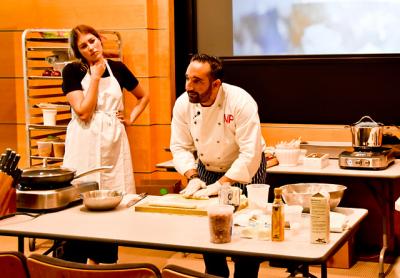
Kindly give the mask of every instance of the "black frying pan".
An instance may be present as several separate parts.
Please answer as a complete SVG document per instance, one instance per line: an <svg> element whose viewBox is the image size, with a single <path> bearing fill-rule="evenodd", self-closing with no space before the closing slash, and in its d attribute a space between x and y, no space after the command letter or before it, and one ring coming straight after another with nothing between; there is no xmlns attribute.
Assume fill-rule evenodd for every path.
<svg viewBox="0 0 400 278"><path fill-rule="evenodd" d="M23 186L28 187L31 189L45 189L46 186L50 186L51 189L63 187L68 184L74 179L76 179L92 173L112 168L112 166L103 166L101 167L95 168L81 173L76 176L76 170L74 169L63 167L48 168L46 167L36 167L25 169L23 171L19 183Z"/></svg>

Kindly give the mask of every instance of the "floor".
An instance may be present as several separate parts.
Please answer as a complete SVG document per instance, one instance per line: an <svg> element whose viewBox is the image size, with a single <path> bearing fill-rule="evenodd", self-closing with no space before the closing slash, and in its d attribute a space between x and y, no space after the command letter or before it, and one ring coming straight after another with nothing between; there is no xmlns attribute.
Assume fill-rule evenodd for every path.
<svg viewBox="0 0 400 278"><path fill-rule="evenodd" d="M119 263L138 262L150 262L161 268L167 264L175 264L203 272L204 268L202 256L197 254L189 254L178 252L154 250L137 248L120 247L119 252ZM359 261L349 269L328 268L328 278L347 278L356 277L371 278L377 278L379 273L378 264L374 262L369 262ZM259 272L259 277L278 278L290 276L284 268L271 267L267 262L263 262ZM17 250L17 240L13 237L0 236L0 251ZM387 278L400 278L400 258L396 263L392 265L385 264L385 271L387 271ZM52 246L52 241L39 239L35 243L36 249L33 253L42 253ZM317 265L310 267L310 273L320 278L320 269ZM29 256L30 252L28 247L29 243L26 238L25 247L25 254ZM231 273L233 273L233 264L229 262Z"/></svg>

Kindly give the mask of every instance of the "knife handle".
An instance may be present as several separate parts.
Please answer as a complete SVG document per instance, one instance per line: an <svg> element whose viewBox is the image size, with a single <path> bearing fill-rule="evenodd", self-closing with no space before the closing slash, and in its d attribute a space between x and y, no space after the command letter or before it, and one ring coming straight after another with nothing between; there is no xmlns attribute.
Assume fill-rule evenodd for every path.
<svg viewBox="0 0 400 278"><path fill-rule="evenodd" d="M2 163L1 168L0 170L4 172L5 168L6 165L10 155L11 155L12 151L11 148L7 148L5 154L4 160L3 161L3 165Z"/></svg>
<svg viewBox="0 0 400 278"><path fill-rule="evenodd" d="M6 154L4 153L1 154L0 163L0 171L5 161Z"/></svg>
<svg viewBox="0 0 400 278"><path fill-rule="evenodd" d="M21 169L17 168L16 167L15 171L14 171L12 176L13 180L12 186L15 188L18 184L19 182L23 171Z"/></svg>
<svg viewBox="0 0 400 278"><path fill-rule="evenodd" d="M14 159L16 155L16 152L14 151L12 151L7 160L4 166L3 167L4 170L3 171L7 174L9 174L10 167L13 162Z"/></svg>
<svg viewBox="0 0 400 278"><path fill-rule="evenodd" d="M7 174L11 176L13 176L14 173L17 167L18 163L20 159L20 155L18 154L16 154L10 166L7 170Z"/></svg>

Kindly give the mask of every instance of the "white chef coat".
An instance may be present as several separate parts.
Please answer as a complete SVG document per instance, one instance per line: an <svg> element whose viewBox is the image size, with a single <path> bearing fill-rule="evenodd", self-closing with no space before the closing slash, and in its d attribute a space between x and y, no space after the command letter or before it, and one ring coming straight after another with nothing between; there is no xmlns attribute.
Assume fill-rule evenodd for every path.
<svg viewBox="0 0 400 278"><path fill-rule="evenodd" d="M121 88L117 80L114 76L107 62L106 63L110 76L100 79L98 87L98 97L96 109L90 122L86 123L80 120L72 108L71 111L72 117L67 129L65 152L63 166L77 169L77 174L101 166L113 166L113 169L88 175L73 181L98 181L100 189L111 189L129 193L135 193L132 164L128 139L124 126L116 116L116 112L123 110L123 101ZM83 90L83 94L86 95L90 82L90 73L88 72L81 82Z"/></svg>
<svg viewBox="0 0 400 278"><path fill-rule="evenodd" d="M222 83L215 101L211 107L203 107L199 104L190 103L187 93L182 94L175 102L171 127L171 135L170 148L173 155L173 162L177 171L183 175L188 169L196 169L196 162L192 151L197 150L198 158L202 161L208 171L225 172L225 176L233 180L243 183L249 183L259 168L261 160L261 156L265 149L265 142L262 136L257 105L254 99L243 89L226 83Z"/></svg>

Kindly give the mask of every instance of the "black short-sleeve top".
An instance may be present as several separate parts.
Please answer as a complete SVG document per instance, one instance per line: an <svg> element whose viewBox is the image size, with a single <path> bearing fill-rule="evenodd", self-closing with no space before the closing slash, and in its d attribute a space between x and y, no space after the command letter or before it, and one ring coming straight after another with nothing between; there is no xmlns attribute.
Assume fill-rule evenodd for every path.
<svg viewBox="0 0 400 278"><path fill-rule="evenodd" d="M88 68L83 66L82 62L73 62L66 65L63 70L62 74L63 78L62 89L64 94L67 94L72 91L79 90L83 90L81 83L83 79L87 72ZM139 83L138 81L131 71L127 68L125 64L120 61L107 60L110 68L114 76L117 80L122 90L124 88L129 91L133 91ZM107 68L102 77L102 78L110 76Z"/></svg>

